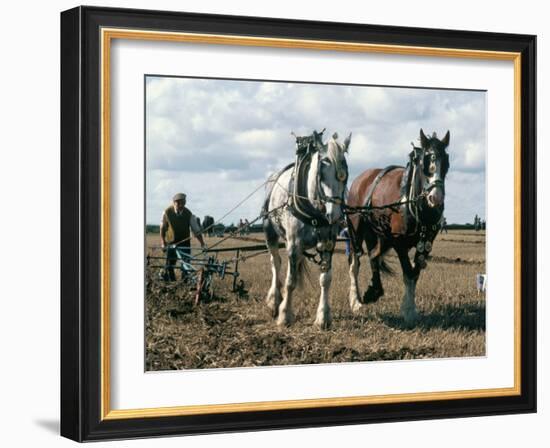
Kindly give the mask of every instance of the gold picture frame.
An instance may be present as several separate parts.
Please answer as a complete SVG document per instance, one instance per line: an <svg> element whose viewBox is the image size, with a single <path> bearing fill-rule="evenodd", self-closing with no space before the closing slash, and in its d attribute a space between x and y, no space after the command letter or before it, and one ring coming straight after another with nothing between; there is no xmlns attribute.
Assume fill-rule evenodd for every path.
<svg viewBox="0 0 550 448"><path fill-rule="evenodd" d="M499 35L497 40L489 33L450 32L438 30L403 30L398 39L390 27L324 23L315 25L307 38L299 22L251 18L246 19L174 13L79 7L62 13L62 77L64 81L62 95L62 166L65 185L80 185L98 174L89 196L71 197L64 201L64 221L73 224L96 208L99 212L95 222L77 223L79 236L83 226L92 226L96 229L89 237L98 244L96 250L78 238L64 239L62 269L64 287L62 299L62 434L76 440L84 440L241 429L253 429L406 419L420 415L424 417L534 411L535 350L533 346L535 326L533 278L536 274L534 177L525 174L535 172L533 128L534 124L534 36ZM298 49L512 61L514 66L514 156L515 162L514 285L514 387L390 395L362 396L131 409L111 409L110 289L111 143L111 44L116 39ZM82 97L98 109L100 119L97 126L90 126L90 111L83 111ZM72 261L88 256L86 266L78 266L78 283L71 275ZM363 31L362 41L345 40L346 35L358 30ZM85 70L97 69L97 86L93 87L94 77L84 77ZM90 291L83 291L80 287L95 278L100 279ZM253 35L250 29L264 24L265 35ZM97 372L82 377L82 369L95 367ZM86 142L78 128L95 136ZM242 34L228 33L230 26L240 27ZM340 33L339 38L319 38L324 33L328 36ZM401 410L396 405L405 403L413 407ZM289 29L294 30L296 38L286 37ZM376 409L391 409L385 417ZM81 335L78 340L68 340L69 335ZM296 416L291 422L281 414ZM76 406L79 418L72 415ZM182 30L173 30L176 22Z"/></svg>

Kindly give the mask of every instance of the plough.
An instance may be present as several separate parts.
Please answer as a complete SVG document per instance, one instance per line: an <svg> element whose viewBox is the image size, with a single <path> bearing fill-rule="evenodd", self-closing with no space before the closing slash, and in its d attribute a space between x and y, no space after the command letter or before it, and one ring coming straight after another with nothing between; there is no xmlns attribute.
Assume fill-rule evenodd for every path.
<svg viewBox="0 0 550 448"><path fill-rule="evenodd" d="M268 253L265 243L259 239L248 237L232 236L233 239L260 243L262 244L225 247L201 250L195 255L188 254L187 248L172 246L168 247L174 250L177 258L173 269L181 271L181 282L188 285L195 290L194 304L198 304L203 300L210 300L213 296L213 279L215 275L222 280L227 277L232 277L232 292L241 295L246 294L244 282L240 277L239 263L256 256ZM162 270L158 273L161 277L168 267L165 256L148 254L146 258L148 267ZM230 259L220 260L218 254L233 252L234 256ZM345 253L342 249L335 249L334 253ZM166 250L155 245L152 250ZM280 242L278 248L284 248L286 243ZM337 241L349 241L345 238L338 238Z"/></svg>
<svg viewBox="0 0 550 448"><path fill-rule="evenodd" d="M195 305L202 300L211 299L213 295L213 277L217 276L221 279L232 276L232 292L242 295L246 293L244 282L240 279L239 262L257 255L267 252L265 244L248 246L215 248L204 250L195 255L190 254L180 247L172 247L177 257L175 264L172 268L181 272L181 278L183 283L191 286L195 291ZM169 267L164 256L148 254L147 259L147 266L154 269L161 269L159 276L163 275ZM228 252L234 252L234 256L230 259L220 260L217 255ZM251 256L243 255L248 252L258 252ZM158 246L151 249L163 249Z"/></svg>

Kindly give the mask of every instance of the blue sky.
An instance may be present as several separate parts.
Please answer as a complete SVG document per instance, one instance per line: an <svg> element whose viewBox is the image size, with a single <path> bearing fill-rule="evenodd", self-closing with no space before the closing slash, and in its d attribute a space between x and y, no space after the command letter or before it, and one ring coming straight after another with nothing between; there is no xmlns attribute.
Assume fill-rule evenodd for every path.
<svg viewBox="0 0 550 448"><path fill-rule="evenodd" d="M442 137L448 129L452 135L449 150L451 167L446 182L446 215L449 223L472 222L475 213L485 218L486 107L486 94L481 92L385 87L359 86L155 77L146 77L146 223L158 224L162 212L175 192L184 192L188 195L187 207L199 217L209 214L218 219L266 180L270 174L293 161L295 145L291 132L304 135L327 127L326 136L338 131L341 137L353 132L348 161L351 181L365 169L405 163L413 141L417 141L421 127L427 134L435 131ZM253 219L259 214L264 192L260 191L224 221L227 225L242 218Z"/></svg>

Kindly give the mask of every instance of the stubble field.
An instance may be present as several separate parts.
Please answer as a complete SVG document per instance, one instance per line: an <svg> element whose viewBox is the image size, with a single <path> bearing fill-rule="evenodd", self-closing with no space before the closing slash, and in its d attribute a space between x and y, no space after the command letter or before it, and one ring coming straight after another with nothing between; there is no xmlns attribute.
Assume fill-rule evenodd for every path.
<svg viewBox="0 0 550 448"><path fill-rule="evenodd" d="M271 280L269 254L262 254L240 263L239 270L247 293L238 295L231 292L231 278L214 279L214 297L194 306L194 293L180 282L166 283L158 279L158 269L148 268L146 278L145 316L146 334L145 349L147 370L166 370L239 367L454 357L485 356L485 296L477 293L475 275L485 272L485 232L455 230L437 237L427 269L422 272L417 288L417 309L420 317L414 326L407 327L399 314L403 290L400 267L393 252L386 258L397 274L383 277L385 295L375 304L364 305L360 313L352 314L348 302L349 275L346 256L340 251L334 255L331 293L332 325L329 330L319 330L313 324L319 296L318 267L308 262L309 274L295 294L293 303L296 320L289 328L278 328L264 302ZM360 284L362 294L370 277L369 261L364 255L361 259ZM162 254L157 248L158 236L150 233L147 237L148 253L158 256ZM218 247L256 243L228 240ZM220 239L214 237L206 241L210 247ZM232 258L235 253L224 253L219 258ZM252 238L261 238L261 234L252 234ZM343 249L345 244L339 243L337 248ZM285 265L284 250L280 250Z"/></svg>

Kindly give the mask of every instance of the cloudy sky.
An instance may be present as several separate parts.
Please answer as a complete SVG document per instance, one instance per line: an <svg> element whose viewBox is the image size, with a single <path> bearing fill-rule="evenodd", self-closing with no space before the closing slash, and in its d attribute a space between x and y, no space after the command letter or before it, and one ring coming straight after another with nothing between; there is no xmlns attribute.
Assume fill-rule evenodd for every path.
<svg viewBox="0 0 550 448"><path fill-rule="evenodd" d="M146 223L158 224L162 212L176 192L185 192L188 197L187 206L196 216L212 215L217 220L267 179L270 174L293 161L295 145L290 131L303 135L325 128L327 136L337 131L342 140L349 132L353 133L348 160L350 180L366 169L395 164L404 165L411 149L410 142L417 141L421 127L429 135L435 130L441 138L448 129L452 133L449 150L451 167L446 182L445 213L449 223L473 222L475 213L485 218L486 100L486 94L481 92L381 87L179 78L147 76L146 81ZM245 218L252 219L259 215L264 191L260 190L235 212L223 221L227 224Z"/></svg>

